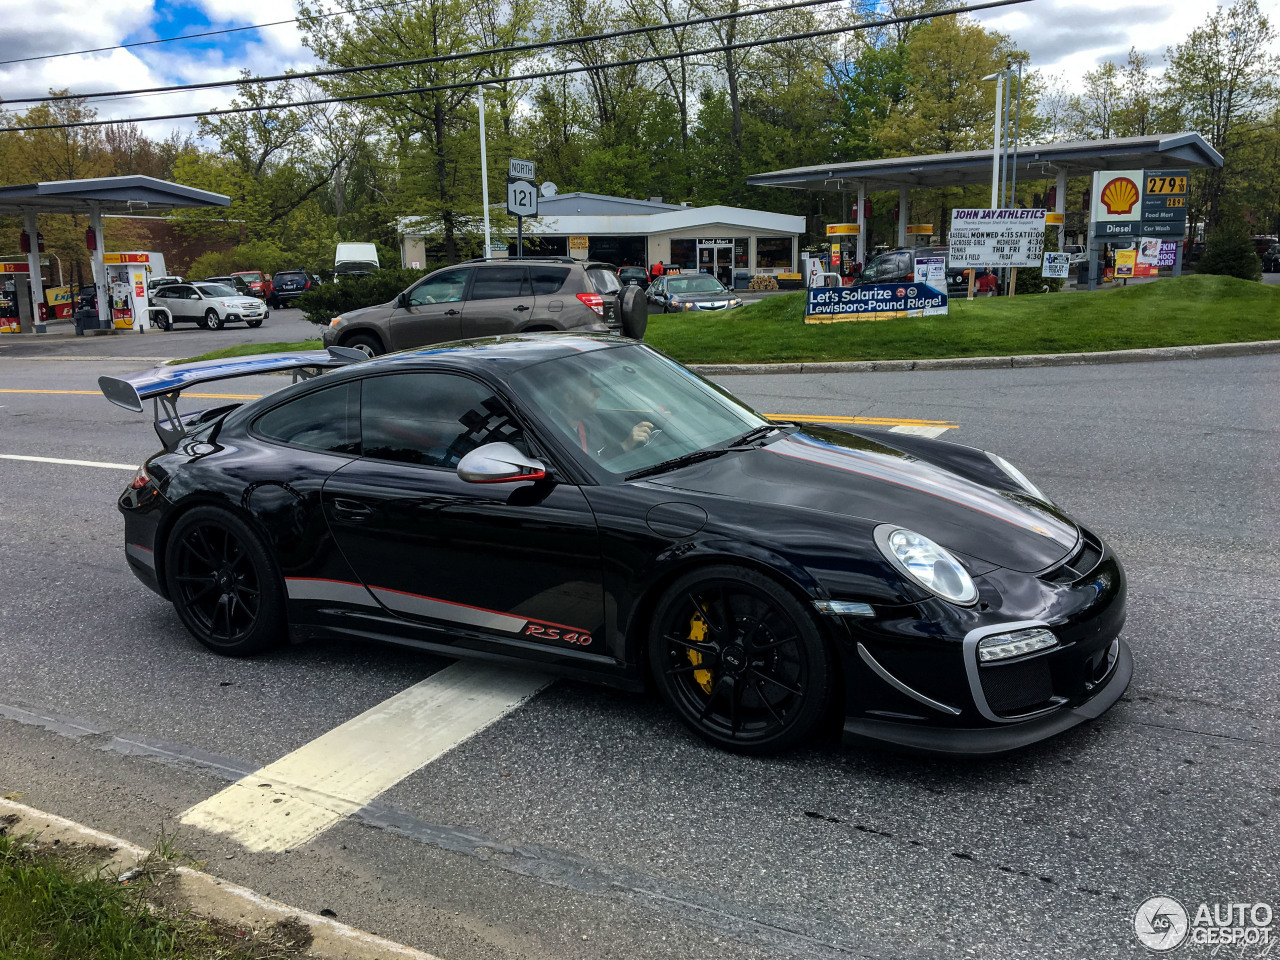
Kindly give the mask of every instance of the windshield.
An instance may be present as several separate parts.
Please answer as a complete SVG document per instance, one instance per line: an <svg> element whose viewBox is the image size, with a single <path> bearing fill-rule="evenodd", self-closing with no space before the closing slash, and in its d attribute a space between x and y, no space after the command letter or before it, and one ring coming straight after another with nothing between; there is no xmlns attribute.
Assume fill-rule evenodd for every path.
<svg viewBox="0 0 1280 960"><path fill-rule="evenodd" d="M261 282L263 278L261 273L256 271L250 272L241 272L236 275L248 282Z"/></svg>
<svg viewBox="0 0 1280 960"><path fill-rule="evenodd" d="M230 297L239 295L235 289L227 285L214 283L203 283L195 285L201 294L207 297Z"/></svg>
<svg viewBox="0 0 1280 960"><path fill-rule="evenodd" d="M668 278L667 283L669 292L674 295L687 294L716 294L726 292L726 288L715 278L705 275Z"/></svg>
<svg viewBox="0 0 1280 960"><path fill-rule="evenodd" d="M530 405L553 434L590 465L601 479L615 478L694 452L723 445L769 422L728 394L670 359L639 344L592 351L548 361L521 370L511 378L512 389ZM634 442L635 429L644 423L650 426L647 442Z"/></svg>

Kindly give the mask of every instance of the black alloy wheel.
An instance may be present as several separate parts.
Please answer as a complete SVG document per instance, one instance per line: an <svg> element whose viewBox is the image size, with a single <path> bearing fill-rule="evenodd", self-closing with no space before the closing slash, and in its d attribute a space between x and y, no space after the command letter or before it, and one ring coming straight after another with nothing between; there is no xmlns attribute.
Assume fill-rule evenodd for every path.
<svg viewBox="0 0 1280 960"><path fill-rule="evenodd" d="M200 506L181 516L169 536L165 564L170 596L181 619L194 636L207 647L223 655L247 656L275 646L284 634L285 619L283 590L270 557L260 539L242 519L218 507Z"/></svg>
<svg viewBox="0 0 1280 960"><path fill-rule="evenodd" d="M812 614L781 584L752 570L730 566L718 566L692 572L677 580L660 599L654 616L649 645L650 666L660 690L682 720L701 737L722 748L743 753L761 754L782 751L808 736L827 711L833 684L831 656Z"/></svg>

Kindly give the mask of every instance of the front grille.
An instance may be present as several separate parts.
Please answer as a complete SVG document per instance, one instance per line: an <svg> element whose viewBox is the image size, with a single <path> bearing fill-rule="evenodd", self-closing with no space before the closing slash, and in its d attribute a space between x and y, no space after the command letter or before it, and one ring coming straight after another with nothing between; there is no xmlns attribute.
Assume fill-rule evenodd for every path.
<svg viewBox="0 0 1280 960"><path fill-rule="evenodd" d="M1040 656L1005 664L983 666L980 671L983 693L992 711L1000 715L1016 715L1047 706L1053 696L1053 685L1049 666L1046 657Z"/></svg>
<svg viewBox="0 0 1280 960"><path fill-rule="evenodd" d="M1081 543L1075 552L1064 562L1046 575L1045 579L1058 583L1071 583L1082 579L1094 570L1102 559L1103 551L1101 543L1093 535L1082 529Z"/></svg>

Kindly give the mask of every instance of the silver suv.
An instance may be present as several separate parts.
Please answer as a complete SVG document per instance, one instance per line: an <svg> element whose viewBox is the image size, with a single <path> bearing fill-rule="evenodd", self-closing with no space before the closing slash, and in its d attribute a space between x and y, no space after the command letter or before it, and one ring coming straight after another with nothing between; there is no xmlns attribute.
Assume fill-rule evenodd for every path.
<svg viewBox="0 0 1280 960"><path fill-rule="evenodd" d="M515 258L472 261L434 271L385 304L349 311L333 319L324 331L324 346L336 345L362 350L370 355L446 341L519 332L559 331L624 333L640 340L648 314L642 292L636 287L623 288L614 265L566 258Z"/></svg>

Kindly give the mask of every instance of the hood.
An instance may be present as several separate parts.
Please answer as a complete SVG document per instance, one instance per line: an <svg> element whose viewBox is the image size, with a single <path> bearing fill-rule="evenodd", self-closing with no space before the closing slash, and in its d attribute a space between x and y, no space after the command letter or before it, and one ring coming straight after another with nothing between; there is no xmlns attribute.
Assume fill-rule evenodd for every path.
<svg viewBox="0 0 1280 960"><path fill-rule="evenodd" d="M926 536L950 550L1006 568L1031 573L1061 562L1074 548L1080 535L1075 524L1059 511L1031 498L985 486L872 439L836 431L794 434L750 451L713 460L649 481L676 488L767 504L811 509L879 523L894 523Z"/></svg>
<svg viewBox="0 0 1280 960"><path fill-rule="evenodd" d="M735 298L736 294L730 290L716 293L697 293L683 294L685 293L672 294L672 299L679 302L705 302L726 301Z"/></svg>
<svg viewBox="0 0 1280 960"><path fill-rule="evenodd" d="M349 321L361 319L379 319L389 316L396 308L396 300L395 299L385 303L344 311L339 314L345 321Z"/></svg>

